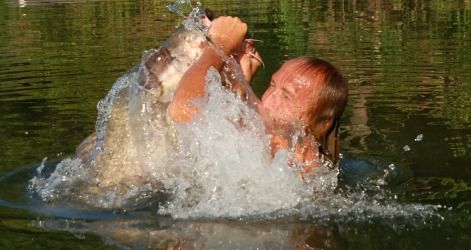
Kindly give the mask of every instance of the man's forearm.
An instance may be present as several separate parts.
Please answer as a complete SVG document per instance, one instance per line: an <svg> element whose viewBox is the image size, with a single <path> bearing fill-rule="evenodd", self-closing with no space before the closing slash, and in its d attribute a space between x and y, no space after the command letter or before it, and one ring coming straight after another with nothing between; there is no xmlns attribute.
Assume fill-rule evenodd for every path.
<svg viewBox="0 0 471 250"><path fill-rule="evenodd" d="M191 120L198 112L198 108L193 101L203 97L205 93L205 79L209 68L213 67L220 71L223 65L223 62L219 53L212 48L207 46L198 60L193 65L183 76L179 83L173 99L169 107L169 115L174 121L181 122L186 122Z"/></svg>

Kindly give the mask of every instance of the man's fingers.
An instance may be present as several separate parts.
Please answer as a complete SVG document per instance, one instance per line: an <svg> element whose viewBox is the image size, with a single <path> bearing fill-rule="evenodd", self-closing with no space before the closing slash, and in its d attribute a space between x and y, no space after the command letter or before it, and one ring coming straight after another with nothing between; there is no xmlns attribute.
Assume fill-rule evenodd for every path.
<svg viewBox="0 0 471 250"><path fill-rule="evenodd" d="M226 54L231 54L235 50L239 48L244 38L247 31L247 25L241 19L237 17L226 16L222 16L217 18L212 22L211 27L209 32L212 41L224 50Z"/></svg>

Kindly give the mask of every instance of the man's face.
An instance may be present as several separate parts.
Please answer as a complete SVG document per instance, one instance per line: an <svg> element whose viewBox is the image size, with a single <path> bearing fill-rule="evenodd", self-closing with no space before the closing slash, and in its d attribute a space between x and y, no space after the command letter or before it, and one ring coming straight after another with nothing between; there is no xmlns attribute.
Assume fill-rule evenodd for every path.
<svg viewBox="0 0 471 250"><path fill-rule="evenodd" d="M262 97L263 106L267 109L272 117L276 119L281 119L290 121L303 122L308 124L311 119L311 112L314 108L317 100L315 92L319 92L319 88L313 83L313 81L302 74L294 74L289 72L295 72L296 65L288 63L282 66L272 77L269 88L265 92Z"/></svg>

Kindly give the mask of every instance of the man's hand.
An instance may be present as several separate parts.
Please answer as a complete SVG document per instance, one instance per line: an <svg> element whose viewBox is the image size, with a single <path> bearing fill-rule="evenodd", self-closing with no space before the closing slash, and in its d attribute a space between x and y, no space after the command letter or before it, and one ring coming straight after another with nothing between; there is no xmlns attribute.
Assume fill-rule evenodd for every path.
<svg viewBox="0 0 471 250"><path fill-rule="evenodd" d="M234 58L237 60L241 67L244 75L245 80L251 85L252 80L258 70L263 64L262 58L261 57L255 48L254 43L255 40L249 39L245 39L238 51L234 54Z"/></svg>
<svg viewBox="0 0 471 250"><path fill-rule="evenodd" d="M211 26L209 30L209 35L211 40L214 44L222 49L226 55L230 55L239 49L245 37L247 30L247 24L243 22L237 17L221 16L212 21Z"/></svg>

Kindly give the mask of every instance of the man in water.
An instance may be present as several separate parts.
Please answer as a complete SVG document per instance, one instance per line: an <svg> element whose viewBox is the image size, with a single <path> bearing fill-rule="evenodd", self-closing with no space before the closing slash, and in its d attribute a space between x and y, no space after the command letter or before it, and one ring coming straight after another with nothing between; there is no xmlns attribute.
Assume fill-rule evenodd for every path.
<svg viewBox="0 0 471 250"><path fill-rule="evenodd" d="M325 61L310 57L300 57L286 62L273 76L269 87L260 101L251 91L244 87L234 88L239 95L244 95L261 116L265 124L266 132L271 135L270 141L272 154L282 149L290 149L294 152L295 160L303 166L302 174L309 173L315 167L329 163L334 167L339 161L339 122L347 101L347 83L335 67ZM212 67L222 72L226 57L238 53L238 49L242 47L247 31L247 26L238 17L218 17L212 22L209 34L211 41L218 49L207 46L195 64L183 75L169 107L168 113L173 121L183 123L191 121L199 113L199 107L193 101L202 98L205 94L205 78L208 70ZM242 56L239 60L246 79L250 79L260 66L258 61L254 58ZM300 128L304 134L294 142L292 140L294 129ZM244 83L235 83L236 86Z"/></svg>

